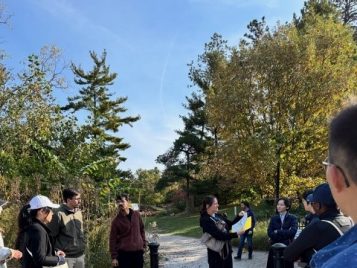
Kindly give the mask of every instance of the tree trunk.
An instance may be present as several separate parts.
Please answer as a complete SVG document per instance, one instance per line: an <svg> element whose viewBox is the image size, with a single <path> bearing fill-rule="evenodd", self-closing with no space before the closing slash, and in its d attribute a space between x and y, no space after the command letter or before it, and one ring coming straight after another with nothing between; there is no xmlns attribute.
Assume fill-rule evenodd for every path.
<svg viewBox="0 0 357 268"><path fill-rule="evenodd" d="M189 192L187 192L186 199L186 204L185 213L187 213L188 214L193 212L194 204L194 196L189 194Z"/></svg>
<svg viewBox="0 0 357 268"><path fill-rule="evenodd" d="M190 198L191 200L190 193L190 176L189 172L190 172L189 166L190 162L190 156L189 152L186 152L186 169L187 173L186 182L186 205L185 212L188 213L192 212L193 211L193 207Z"/></svg>
<svg viewBox="0 0 357 268"><path fill-rule="evenodd" d="M192 212L192 206L190 198L191 200L191 198L189 190L190 179L188 178L186 178L186 197L185 204L186 202L185 212L188 213Z"/></svg>
<svg viewBox="0 0 357 268"><path fill-rule="evenodd" d="M275 201L277 202L280 196L280 160L278 160L275 173L274 182L274 193Z"/></svg>

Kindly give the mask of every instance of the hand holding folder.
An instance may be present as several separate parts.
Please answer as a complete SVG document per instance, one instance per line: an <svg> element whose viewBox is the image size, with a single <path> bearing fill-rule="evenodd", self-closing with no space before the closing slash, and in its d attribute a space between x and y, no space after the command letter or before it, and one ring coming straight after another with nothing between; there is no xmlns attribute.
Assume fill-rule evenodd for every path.
<svg viewBox="0 0 357 268"><path fill-rule="evenodd" d="M248 218L247 213L244 213L243 217L235 224L232 227L232 232L239 233L237 232L245 231L251 228L252 226L252 218L250 215Z"/></svg>

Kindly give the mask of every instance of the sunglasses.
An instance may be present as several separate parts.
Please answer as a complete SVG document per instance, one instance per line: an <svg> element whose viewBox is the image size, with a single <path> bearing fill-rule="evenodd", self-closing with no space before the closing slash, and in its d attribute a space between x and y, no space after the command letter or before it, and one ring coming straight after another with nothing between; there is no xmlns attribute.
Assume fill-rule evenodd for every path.
<svg viewBox="0 0 357 268"><path fill-rule="evenodd" d="M346 175L345 174L345 173L341 167L335 164L329 162L328 157L322 162L322 163L325 168L325 170L326 170L328 166L335 166L341 173L344 179L345 184L347 188L351 186L350 185L349 180L348 180Z"/></svg>

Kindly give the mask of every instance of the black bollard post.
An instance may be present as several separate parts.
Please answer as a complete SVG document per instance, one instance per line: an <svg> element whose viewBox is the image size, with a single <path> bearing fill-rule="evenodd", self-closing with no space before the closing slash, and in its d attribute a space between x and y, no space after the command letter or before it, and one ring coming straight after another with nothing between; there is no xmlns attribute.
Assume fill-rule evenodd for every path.
<svg viewBox="0 0 357 268"><path fill-rule="evenodd" d="M151 242L147 245L149 246L150 254L150 268L158 268L159 266L158 249L160 244L156 242Z"/></svg>
<svg viewBox="0 0 357 268"><path fill-rule="evenodd" d="M286 247L287 247L285 244L281 243L276 243L271 246L273 251L274 268L284 268L284 258L283 254Z"/></svg>

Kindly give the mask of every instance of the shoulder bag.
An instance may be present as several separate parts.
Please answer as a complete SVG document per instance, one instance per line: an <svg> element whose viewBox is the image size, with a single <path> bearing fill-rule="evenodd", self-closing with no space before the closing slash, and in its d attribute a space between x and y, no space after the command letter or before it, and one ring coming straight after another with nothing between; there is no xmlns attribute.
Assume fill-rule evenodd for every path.
<svg viewBox="0 0 357 268"><path fill-rule="evenodd" d="M205 232L200 239L202 244L206 245L206 247L220 254L220 256L224 259L226 259L228 256L227 252L229 252L228 243L227 241L219 240L218 240L211 235L209 233ZM225 230L224 224L222 222L214 220L211 216L212 221L214 221L216 225L217 228L222 231Z"/></svg>
<svg viewBox="0 0 357 268"><path fill-rule="evenodd" d="M224 247L225 241L215 239L215 238L208 233L204 232L201 238L201 242L205 245L210 249L216 252L220 253Z"/></svg>

